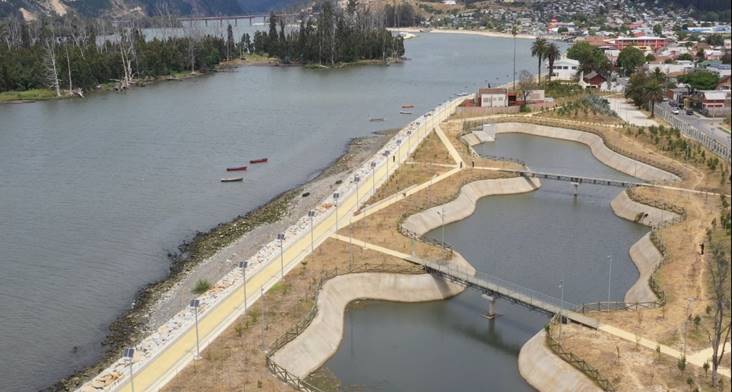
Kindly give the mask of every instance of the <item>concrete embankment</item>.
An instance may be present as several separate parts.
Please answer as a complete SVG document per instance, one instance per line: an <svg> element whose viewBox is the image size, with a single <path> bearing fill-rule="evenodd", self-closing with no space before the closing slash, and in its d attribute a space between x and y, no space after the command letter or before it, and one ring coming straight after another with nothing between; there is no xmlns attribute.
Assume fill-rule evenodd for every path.
<svg viewBox="0 0 732 392"><path fill-rule="evenodd" d="M663 255L650 240L650 232L645 235L630 248L629 255L639 271L639 278L631 288L626 292L624 301L628 303L641 302L652 302L658 299L649 286L649 278L663 259ZM675 213L633 201L624 191L611 201L610 205L614 213L622 218L649 226L657 226L669 221L676 219L679 215Z"/></svg>
<svg viewBox="0 0 732 392"><path fill-rule="evenodd" d="M582 373L553 353L546 344L546 332L542 330L525 343L520 351L518 360L519 372L526 381L535 388L541 391L572 391L593 392L602 390L594 382Z"/></svg>
<svg viewBox="0 0 732 392"><path fill-rule="evenodd" d="M655 167L632 159L623 155L616 153L608 148L600 137L594 134L576 130L523 123L498 123L496 126L496 134L505 133L520 133L582 143L586 145L590 148L593 155L602 163L614 169L624 173L646 181L657 182L673 182L681 180L678 176Z"/></svg>
<svg viewBox="0 0 732 392"><path fill-rule="evenodd" d="M534 191L542 185L538 179L529 179L522 177L503 179L493 179L476 181L463 186L457 198L445 204L422 211L407 218L402 224L402 228L420 237L426 233L445 224L457 221L469 216L475 211L477 201L481 198L492 195L519 194ZM444 221L442 216L444 212Z"/></svg>
<svg viewBox="0 0 732 392"><path fill-rule="evenodd" d="M429 274L412 275L387 273L358 273L338 276L325 283L317 296L318 312L308 328L273 356L274 361L299 378L303 378L323 365L337 350L343 335L344 314L349 303L361 299L368 299L401 302L421 302L446 299L462 292L464 287ZM460 254L454 253L451 263L461 268L474 269Z"/></svg>

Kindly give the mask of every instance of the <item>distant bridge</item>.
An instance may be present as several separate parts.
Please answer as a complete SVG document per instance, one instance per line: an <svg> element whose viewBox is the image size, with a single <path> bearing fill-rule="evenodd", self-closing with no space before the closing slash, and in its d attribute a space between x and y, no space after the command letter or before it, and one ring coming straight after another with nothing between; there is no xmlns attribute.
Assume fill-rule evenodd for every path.
<svg viewBox="0 0 732 392"><path fill-rule="evenodd" d="M271 14L252 14L250 15L219 16L197 16L181 17L177 18L178 21L183 22L202 21L206 22L211 21L219 21L221 25L226 20L233 20L235 25L237 24L238 20L248 20L250 25L251 25L254 19L262 19L264 23L268 22ZM276 14L276 17L283 17L288 21L296 20L302 16L301 14L293 13L287 14Z"/></svg>

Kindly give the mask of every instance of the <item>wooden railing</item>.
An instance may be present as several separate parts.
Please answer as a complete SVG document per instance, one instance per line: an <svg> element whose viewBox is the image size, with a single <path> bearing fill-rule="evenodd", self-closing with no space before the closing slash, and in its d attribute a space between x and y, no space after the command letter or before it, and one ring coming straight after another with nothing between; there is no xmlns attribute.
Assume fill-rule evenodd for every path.
<svg viewBox="0 0 732 392"><path fill-rule="evenodd" d="M552 351L563 360L573 366L584 374L603 390L609 392L615 392L616 390L610 381L601 374L598 370L578 356L570 351L567 350L562 346L560 341L553 336L553 331L554 327L559 321L558 315L555 315L545 327L547 344Z"/></svg>

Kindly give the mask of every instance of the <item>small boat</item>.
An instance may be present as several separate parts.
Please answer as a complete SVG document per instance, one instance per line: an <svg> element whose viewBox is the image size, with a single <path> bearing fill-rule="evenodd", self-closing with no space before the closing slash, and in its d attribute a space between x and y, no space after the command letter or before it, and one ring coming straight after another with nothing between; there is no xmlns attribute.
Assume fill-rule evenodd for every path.
<svg viewBox="0 0 732 392"><path fill-rule="evenodd" d="M219 180L223 183L234 182L241 182L243 181L243 177L230 177L228 178L221 178L221 180Z"/></svg>
<svg viewBox="0 0 732 392"><path fill-rule="evenodd" d="M404 104L400 106L402 107L400 108L407 109L413 108L416 106L412 104Z"/></svg>
<svg viewBox="0 0 732 392"><path fill-rule="evenodd" d="M400 114L406 115L410 115L413 113L410 111L400 111Z"/></svg>
<svg viewBox="0 0 732 392"><path fill-rule="evenodd" d="M370 118L369 121L372 122L383 122L384 120L384 118Z"/></svg>
<svg viewBox="0 0 732 392"><path fill-rule="evenodd" d="M226 168L226 171L245 171L247 170L247 166L239 166L237 167L230 167Z"/></svg>
<svg viewBox="0 0 732 392"><path fill-rule="evenodd" d="M250 160L250 164L255 164L264 163L268 162L268 158L260 158L262 159L258 159Z"/></svg>

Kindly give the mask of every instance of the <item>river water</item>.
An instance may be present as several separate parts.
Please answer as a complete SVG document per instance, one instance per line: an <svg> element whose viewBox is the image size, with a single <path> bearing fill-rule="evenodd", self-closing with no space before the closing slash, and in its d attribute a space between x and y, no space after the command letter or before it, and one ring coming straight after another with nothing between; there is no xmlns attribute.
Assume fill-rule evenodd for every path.
<svg viewBox="0 0 732 392"><path fill-rule="evenodd" d="M166 275L168 268L166 253L194 234L252 209L278 194L313 177L341 153L349 139L389 127L399 127L459 91L472 91L479 86L508 82L512 70L513 40L428 33L405 43L410 61L400 65L356 67L327 71L290 67L251 67L180 82L163 83L118 94L92 95L85 99L0 106L0 340L0 390L6 392L36 390L100 358L100 344L111 321L130 304L137 289ZM219 184L225 167L268 156L271 162L246 173L245 183ZM517 70L534 67L529 51L530 41L517 40ZM401 103L416 104L413 116L399 115ZM385 117L385 123L369 123L369 117Z"/></svg>
<svg viewBox="0 0 732 392"><path fill-rule="evenodd" d="M548 316L499 299L497 303L498 318L490 321L481 316L487 312L487 303L477 291L468 290L450 300L416 304L372 302L350 308L346 315L344 339L337 352L326 364L345 385L368 391L436 391L459 390L524 391L534 390L520 377L517 364L518 353L522 345L546 324ZM613 300L621 300L639 275L628 255L628 249L647 231L643 226L617 218L608 206L610 202L621 190L617 188L581 185L576 199L571 183L546 180L538 191L525 194L482 198L478 203L475 213L464 220L445 226L445 239L479 270L561 299L560 282L564 282L564 299L569 303L579 304L607 300L610 259L613 263L610 295ZM599 163L584 145L541 137L517 134L499 134L495 143L479 145L476 150L482 154L522 159L534 170L625 180L629 178ZM442 230L438 228L425 235L432 239L442 241Z"/></svg>

